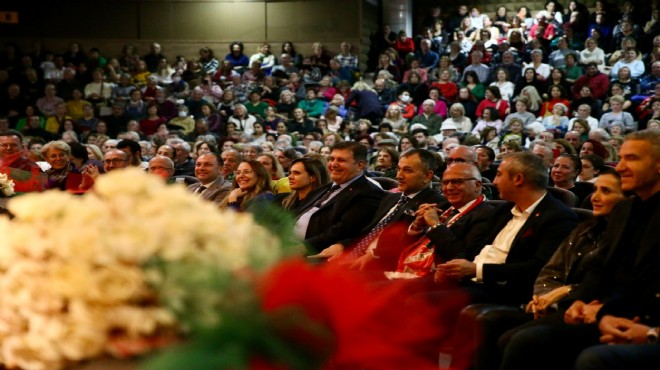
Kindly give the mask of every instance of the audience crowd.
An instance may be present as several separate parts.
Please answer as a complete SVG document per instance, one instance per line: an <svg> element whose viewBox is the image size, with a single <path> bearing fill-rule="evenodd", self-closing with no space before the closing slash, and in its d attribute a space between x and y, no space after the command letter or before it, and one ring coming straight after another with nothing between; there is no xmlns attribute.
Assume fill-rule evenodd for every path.
<svg viewBox="0 0 660 370"><path fill-rule="evenodd" d="M275 50L266 42L250 53L239 40L230 44L224 54L203 45L195 57L168 55L157 42L144 55L128 43L117 55L71 42L67 50L53 51L37 41L27 53L9 41L0 54L0 170L15 181L18 193L51 189L81 193L93 188L96 177L133 165L170 183L185 183L189 191L222 208L246 211L259 204L275 204L295 217L295 233L305 242L311 258L357 269L380 284L404 283L410 290L409 306L419 298L442 304L458 291L469 294L472 305L457 309L451 322L457 324L450 346L438 339L420 353L433 357L447 350L454 368L567 368L586 369L653 368L659 362L660 250L657 236L660 181L660 11L654 0L648 12L640 12L635 1L616 5L597 0L592 11L579 1L547 1L543 9L499 7L493 15L460 4L447 15L438 6L430 9L417 36L385 26L372 34L366 61L361 62L351 44L343 41L335 53L318 41L304 54L288 41Z"/></svg>

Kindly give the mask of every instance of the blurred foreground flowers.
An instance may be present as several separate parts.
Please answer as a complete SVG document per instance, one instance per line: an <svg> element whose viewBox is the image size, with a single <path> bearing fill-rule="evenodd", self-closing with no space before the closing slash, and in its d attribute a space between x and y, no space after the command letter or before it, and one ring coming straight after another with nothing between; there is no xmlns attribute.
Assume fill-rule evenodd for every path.
<svg viewBox="0 0 660 370"><path fill-rule="evenodd" d="M143 366L146 370L261 369L432 369L438 366L425 355L438 351L431 344L444 335L437 310L420 303L413 307L402 304L406 290L395 284L374 287L360 276L333 264L311 265L299 258L289 258L303 253L292 238L292 220L280 211L261 209L251 213L222 212L178 186L167 186L161 180L136 170L115 171L99 178L92 192L79 196L53 191L13 198L8 207L15 218L0 217L0 361L5 367L32 370L55 370L105 356L129 357L154 352Z"/></svg>

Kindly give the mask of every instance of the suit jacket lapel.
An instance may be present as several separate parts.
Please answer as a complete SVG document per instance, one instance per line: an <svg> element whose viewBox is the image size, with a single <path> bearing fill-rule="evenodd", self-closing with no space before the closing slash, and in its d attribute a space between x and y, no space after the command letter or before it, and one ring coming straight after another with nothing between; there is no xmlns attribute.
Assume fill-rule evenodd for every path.
<svg viewBox="0 0 660 370"><path fill-rule="evenodd" d="M220 190L222 186L225 182L225 180L220 177L219 178L215 180L212 184L210 184L206 191L203 193L202 197L207 200L213 199L215 196Z"/></svg>
<svg viewBox="0 0 660 370"><path fill-rule="evenodd" d="M514 249L517 243L521 237L527 233L528 229L537 222L536 220L540 218L544 213L548 207L550 203L549 197L551 197L551 194L547 193L542 200L533 211L532 213L525 222L515 237L512 243L509 253Z"/></svg>

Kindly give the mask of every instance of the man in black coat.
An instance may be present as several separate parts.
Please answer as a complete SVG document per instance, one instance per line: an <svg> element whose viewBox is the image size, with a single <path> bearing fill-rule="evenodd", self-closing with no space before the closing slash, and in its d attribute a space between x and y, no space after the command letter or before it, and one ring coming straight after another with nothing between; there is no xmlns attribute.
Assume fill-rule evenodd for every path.
<svg viewBox="0 0 660 370"><path fill-rule="evenodd" d="M522 152L511 154L505 157L499 167L494 183L498 188L501 198L513 203L503 204L495 209L490 222L492 231L484 241L483 248L465 249L456 258L438 266L437 278L441 281L456 281L470 293L474 302L519 304L526 303L532 294L534 281L540 270L550 258L561 242L577 224L578 218L572 210L546 192L548 178L547 169L541 158L530 153Z"/></svg>
<svg viewBox="0 0 660 370"><path fill-rule="evenodd" d="M378 266L371 266L378 269L396 267L396 261L403 248L418 238L408 235L405 231L410 223L414 218L414 212L423 204L434 204L446 209L447 203L444 197L436 190L430 187L434 175L433 170L436 165L435 156L430 152L423 149L410 149L402 154L398 163L398 169L396 178L398 182L398 192L386 194L379 207L372 216L368 225L361 230L358 237L342 241L342 251L347 245L356 259L355 266L361 269L374 260L374 256L378 256Z"/></svg>
<svg viewBox="0 0 660 370"><path fill-rule="evenodd" d="M302 212L298 217L295 227L296 233L303 238L311 253L317 253L317 257L331 259L340 255L343 249L337 243L357 236L362 229L369 223L385 194L381 188L366 179L364 172L367 162L367 148L356 142L340 142L333 147L329 160L328 167L333 183L319 188L309 194L304 204L301 205Z"/></svg>
<svg viewBox="0 0 660 370"><path fill-rule="evenodd" d="M433 252L434 262L440 264L452 259L467 249L471 250L477 246L481 247L483 241L490 231L489 222L493 207L481 193L481 177L476 166L471 163L456 163L449 166L443 175L442 185L443 193L449 203L446 207L435 204L424 204L419 207L414 221L406 234L414 235L415 240L407 245L402 254L396 258L398 263L386 275L390 278L400 278L411 277L407 274L413 273L418 276L433 276L419 266L420 258L427 253ZM431 279L424 279L420 284L431 283Z"/></svg>
<svg viewBox="0 0 660 370"><path fill-rule="evenodd" d="M660 319L660 245L658 241L657 231L660 226L660 133L652 130L643 130L628 135L620 150L620 161L615 169L622 175L622 187L624 191L634 192L635 196L618 204L610 216L609 227L604 239L605 245L593 270L589 272L576 291L569 295L562 306L569 307L523 328L514 329L500 338L500 346L504 351L502 369L514 369L531 366L541 369L571 368L582 369L639 369L656 368L660 360L660 348L658 342Z"/></svg>

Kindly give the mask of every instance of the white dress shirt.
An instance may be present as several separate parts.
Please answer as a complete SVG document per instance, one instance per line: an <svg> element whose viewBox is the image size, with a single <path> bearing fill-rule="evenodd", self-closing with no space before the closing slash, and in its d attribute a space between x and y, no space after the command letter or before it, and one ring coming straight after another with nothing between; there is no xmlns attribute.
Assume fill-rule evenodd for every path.
<svg viewBox="0 0 660 370"><path fill-rule="evenodd" d="M473 262L476 264L476 277L471 280L478 282L483 282L483 264L501 264L505 263L507 257L512 244L518 233L534 210L546 195L544 194L525 210L521 212L516 205L511 211L513 217L498 234L491 245L486 245L476 257Z"/></svg>

